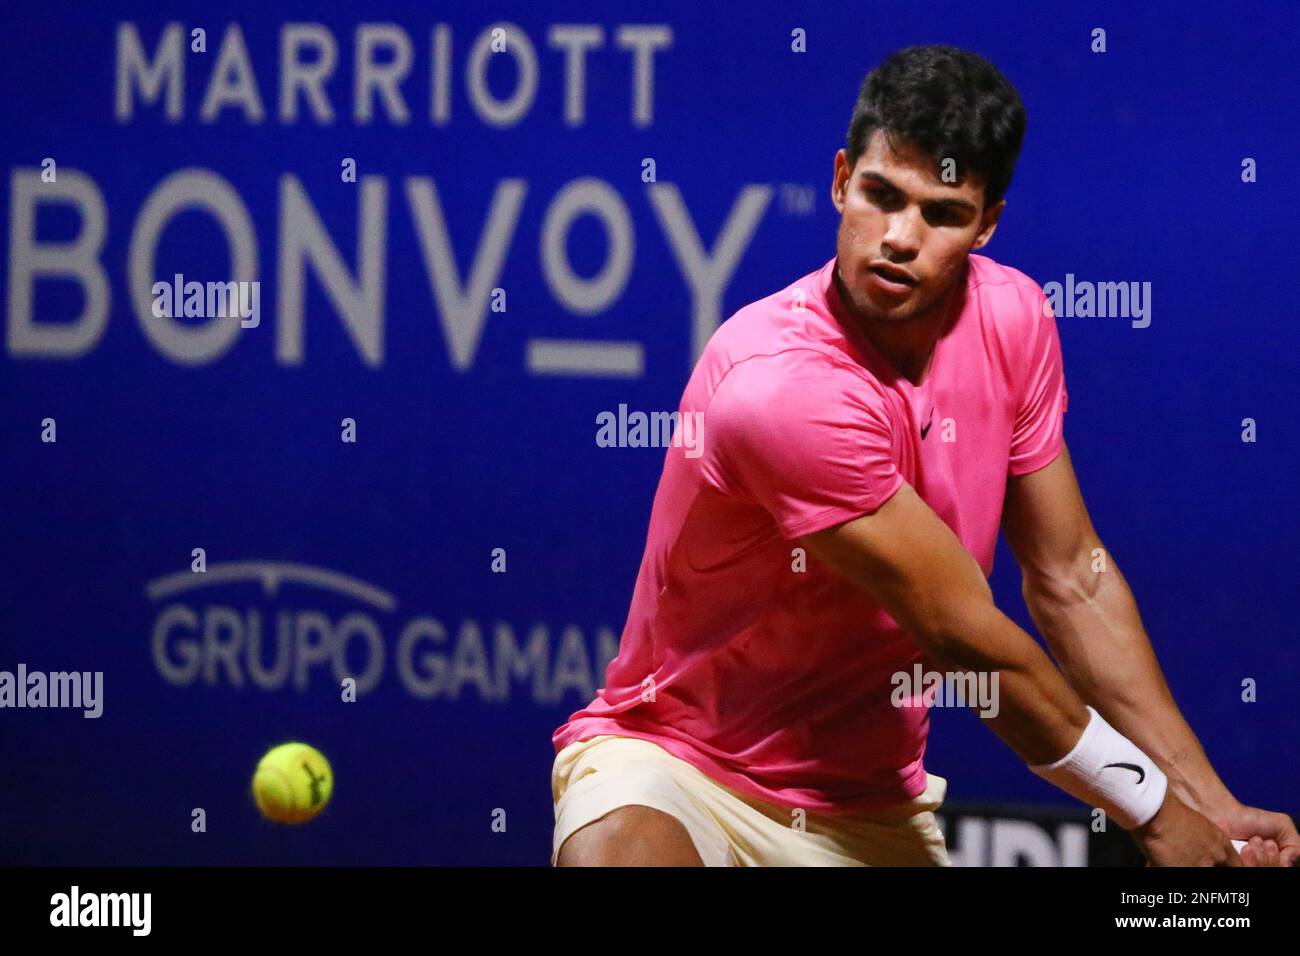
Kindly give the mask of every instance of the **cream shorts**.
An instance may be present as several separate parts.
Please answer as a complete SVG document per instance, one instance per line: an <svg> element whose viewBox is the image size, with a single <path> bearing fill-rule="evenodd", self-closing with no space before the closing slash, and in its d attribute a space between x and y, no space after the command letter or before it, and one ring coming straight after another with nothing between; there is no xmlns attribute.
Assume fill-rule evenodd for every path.
<svg viewBox="0 0 1300 956"><path fill-rule="evenodd" d="M684 824L705 866L951 866L945 844L934 813L943 801L948 781L931 773L924 792L906 803L861 816L845 817L808 813L801 817L795 810L758 800L726 787L647 739L605 735L569 744L556 756L552 777L555 824L551 862L553 867L563 844L575 831L620 807L630 805L648 806L668 814Z"/></svg>

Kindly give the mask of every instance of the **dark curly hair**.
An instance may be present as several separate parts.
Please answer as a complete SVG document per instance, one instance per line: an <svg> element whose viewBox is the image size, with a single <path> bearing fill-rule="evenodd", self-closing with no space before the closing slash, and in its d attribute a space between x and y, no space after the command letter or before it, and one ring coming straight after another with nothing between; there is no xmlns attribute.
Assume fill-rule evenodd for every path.
<svg viewBox="0 0 1300 956"><path fill-rule="evenodd" d="M850 170L865 151L875 130L882 130L893 147L902 139L910 140L939 165L944 158L955 158L958 182L973 172L984 184L985 208L995 204L1007 193L1025 132L1027 118L1019 93L993 64L978 54L944 45L923 45L902 49L892 54L864 78L847 134L846 151Z"/></svg>

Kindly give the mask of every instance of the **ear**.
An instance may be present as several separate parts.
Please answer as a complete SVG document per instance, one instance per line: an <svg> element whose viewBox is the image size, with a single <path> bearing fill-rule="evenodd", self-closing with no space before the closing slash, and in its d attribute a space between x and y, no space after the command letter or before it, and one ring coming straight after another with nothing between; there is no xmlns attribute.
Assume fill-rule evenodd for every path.
<svg viewBox="0 0 1300 956"><path fill-rule="evenodd" d="M848 180L852 171L849 169L846 151L844 148L840 148L835 155L834 161L832 187L832 201L837 211L842 215L846 203L847 197Z"/></svg>
<svg viewBox="0 0 1300 956"><path fill-rule="evenodd" d="M985 211L982 218L980 231L971 249L979 249L985 246L991 239L996 229L1000 217L1006 206L1006 199L1004 198L996 204Z"/></svg>

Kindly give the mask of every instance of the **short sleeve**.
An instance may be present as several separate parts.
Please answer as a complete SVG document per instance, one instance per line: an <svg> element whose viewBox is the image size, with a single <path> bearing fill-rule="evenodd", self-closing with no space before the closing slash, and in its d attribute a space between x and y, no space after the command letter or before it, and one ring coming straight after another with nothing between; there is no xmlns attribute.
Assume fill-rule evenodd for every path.
<svg viewBox="0 0 1300 956"><path fill-rule="evenodd" d="M1013 387L1018 397L1016 416L1012 434L1008 472L1012 475L1025 475L1048 465L1059 455L1063 440L1063 416L1068 406L1068 393L1065 384L1062 355L1056 319L1042 290L1035 285L1031 301L1030 331L1015 343L1024 350L1015 367L1021 370Z"/></svg>
<svg viewBox="0 0 1300 956"><path fill-rule="evenodd" d="M769 513L786 539L806 535L875 511L904 483L895 463L893 437L882 389L865 373L812 349L800 349L746 359L733 366L719 383L704 413L701 464L704 478L720 492L760 505Z"/></svg>

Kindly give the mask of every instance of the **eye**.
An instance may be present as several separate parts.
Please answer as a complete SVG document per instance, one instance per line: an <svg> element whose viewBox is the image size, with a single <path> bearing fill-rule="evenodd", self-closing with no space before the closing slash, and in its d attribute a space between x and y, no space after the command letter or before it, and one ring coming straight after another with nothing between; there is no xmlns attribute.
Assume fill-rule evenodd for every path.
<svg viewBox="0 0 1300 956"><path fill-rule="evenodd" d="M865 187L865 193L871 201L875 202L882 205L897 204L897 196L893 191L880 186L873 186L869 185Z"/></svg>

